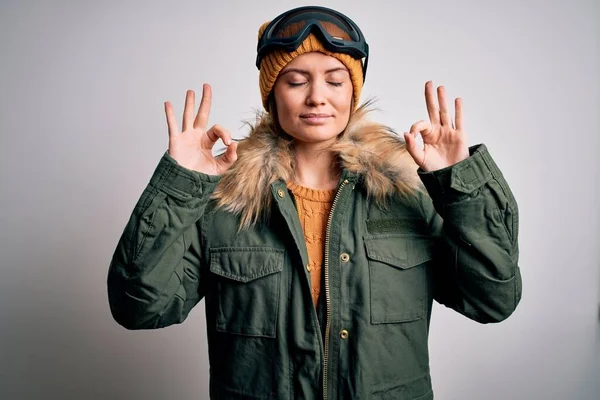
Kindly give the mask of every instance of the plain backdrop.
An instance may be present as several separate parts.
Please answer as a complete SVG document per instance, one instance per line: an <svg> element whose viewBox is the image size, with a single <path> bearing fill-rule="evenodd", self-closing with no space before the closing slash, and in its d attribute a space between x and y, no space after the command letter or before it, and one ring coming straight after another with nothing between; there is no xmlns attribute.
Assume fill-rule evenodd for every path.
<svg viewBox="0 0 600 400"><path fill-rule="evenodd" d="M293 1L0 1L0 399L207 399L208 371L203 301L183 324L155 331L127 331L112 320L107 303L106 276L113 250L133 208L168 144L163 102L172 101L180 118L187 88L200 93L204 81L212 84L214 96L210 122L224 125L238 138L248 133L243 124L261 107L255 56L258 26L281 12L304 3ZM362 100L375 96L379 110L371 116L402 132L427 115L422 90L427 79L446 86L449 98L462 97L469 144L485 143L510 184L520 207L520 243L524 298L515 313L501 324L480 325L438 305L433 312L430 341L432 378L437 399L599 399L600 387L600 336L598 314L600 281L599 144L599 3L595 1L363 1L342 0L321 2L354 18L367 37L372 52Z"/></svg>

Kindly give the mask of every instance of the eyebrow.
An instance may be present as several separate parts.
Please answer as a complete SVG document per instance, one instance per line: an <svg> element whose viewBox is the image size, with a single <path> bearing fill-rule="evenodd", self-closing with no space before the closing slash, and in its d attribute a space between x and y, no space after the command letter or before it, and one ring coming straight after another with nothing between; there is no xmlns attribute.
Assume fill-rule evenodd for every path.
<svg viewBox="0 0 600 400"><path fill-rule="evenodd" d="M295 68L290 68L283 71L282 71L280 75L282 75L293 72L299 73L306 76L310 75L309 71L301 69ZM347 68L343 67L337 67L326 70L325 73L327 74L341 70L343 71L347 71Z"/></svg>

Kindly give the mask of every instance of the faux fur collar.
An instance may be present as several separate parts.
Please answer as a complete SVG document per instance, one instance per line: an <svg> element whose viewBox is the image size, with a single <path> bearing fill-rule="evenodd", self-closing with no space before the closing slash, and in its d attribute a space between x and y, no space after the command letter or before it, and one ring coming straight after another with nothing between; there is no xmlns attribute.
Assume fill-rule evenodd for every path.
<svg viewBox="0 0 600 400"><path fill-rule="evenodd" d="M271 205L272 196L270 186L279 179L287 182L292 179L295 163L293 152L293 142L278 133L269 114L262 114L251 127L250 134L238 143L238 159L230 169L223 174L213 194L218 206L241 216L241 228L246 228L258 222ZM403 139L391 129L383 125L367 120L366 116L371 111L368 103L359 108L352 116L346 129L337 142L330 150L337 154L342 168L359 175L368 196L378 203L384 204L387 197L393 195L408 195L423 188L417 174L417 165L407 151Z"/></svg>

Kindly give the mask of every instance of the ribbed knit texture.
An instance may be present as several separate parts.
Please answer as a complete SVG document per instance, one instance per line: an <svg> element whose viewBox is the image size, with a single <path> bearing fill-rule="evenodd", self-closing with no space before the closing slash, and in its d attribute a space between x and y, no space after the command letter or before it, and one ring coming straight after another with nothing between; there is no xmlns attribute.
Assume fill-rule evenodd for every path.
<svg viewBox="0 0 600 400"><path fill-rule="evenodd" d="M292 182L288 182L287 186L291 190L295 197L300 221L304 232L309 259L309 270L311 278L311 286L313 305L317 306L318 301L321 290L321 284L323 271L324 251L325 239L327 222L335 193L335 189L329 190L320 190L303 187Z"/></svg>

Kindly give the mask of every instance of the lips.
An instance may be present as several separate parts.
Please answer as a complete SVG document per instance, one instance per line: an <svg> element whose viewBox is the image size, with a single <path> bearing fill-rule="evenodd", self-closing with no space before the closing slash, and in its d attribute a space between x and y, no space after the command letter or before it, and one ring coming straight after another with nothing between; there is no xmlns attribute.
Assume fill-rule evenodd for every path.
<svg viewBox="0 0 600 400"><path fill-rule="evenodd" d="M308 114L302 114L301 117L304 118L323 118L330 117L330 115L329 114L315 113L310 113Z"/></svg>
<svg viewBox="0 0 600 400"><path fill-rule="evenodd" d="M304 114L299 117L307 123L313 125L318 125L326 123L328 119L332 117L332 116L328 114L315 113L311 113L307 114Z"/></svg>

